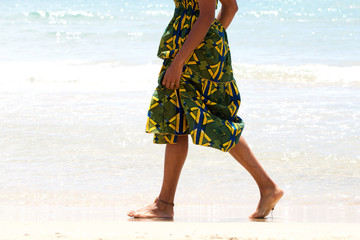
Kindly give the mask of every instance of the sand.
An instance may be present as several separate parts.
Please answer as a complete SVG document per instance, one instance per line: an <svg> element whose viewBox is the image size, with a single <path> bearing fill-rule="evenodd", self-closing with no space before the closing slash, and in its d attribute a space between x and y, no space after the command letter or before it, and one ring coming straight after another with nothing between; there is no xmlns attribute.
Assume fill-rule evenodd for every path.
<svg viewBox="0 0 360 240"><path fill-rule="evenodd" d="M127 222L0 222L1 229L0 234L0 240L22 240L20 239L33 240L65 239L74 240L92 240L157 239L163 240L176 239L226 239L239 240L252 239L256 240L275 239L327 239L360 239L360 224L356 223L276 223L257 222L239 223L234 222L228 223L223 222L219 223L213 222L161 222L139 221L129 221Z"/></svg>

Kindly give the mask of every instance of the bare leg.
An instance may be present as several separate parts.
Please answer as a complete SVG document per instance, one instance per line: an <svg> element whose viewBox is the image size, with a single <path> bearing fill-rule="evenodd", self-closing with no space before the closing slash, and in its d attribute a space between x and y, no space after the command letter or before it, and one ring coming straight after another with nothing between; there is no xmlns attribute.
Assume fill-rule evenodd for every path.
<svg viewBox="0 0 360 240"><path fill-rule="evenodd" d="M230 151L230 154L251 174L256 182L259 188L260 192L260 200L256 210L249 218L263 218L267 216L277 203L283 195L283 191L275 184L262 167L254 155L243 137L240 137L239 143L234 146Z"/></svg>
<svg viewBox="0 0 360 240"><path fill-rule="evenodd" d="M188 148L188 135L184 136L178 136L177 144L166 144L164 167L164 173L162 186L161 191L158 197L161 201L157 201L153 203L135 211L130 211L127 215L131 217L142 218L170 218L174 216L173 208L172 204L167 204L163 202L173 203L175 195L177 185L181 171L187 156Z"/></svg>

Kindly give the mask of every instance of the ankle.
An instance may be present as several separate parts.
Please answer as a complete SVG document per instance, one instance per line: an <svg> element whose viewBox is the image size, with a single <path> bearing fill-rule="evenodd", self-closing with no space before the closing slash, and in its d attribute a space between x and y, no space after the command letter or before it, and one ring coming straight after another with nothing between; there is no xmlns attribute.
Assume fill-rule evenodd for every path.
<svg viewBox="0 0 360 240"><path fill-rule="evenodd" d="M278 189L277 185L273 183L274 184L269 184L265 186L262 186L258 189L260 189L260 193L261 195L265 195L270 194L274 192Z"/></svg>
<svg viewBox="0 0 360 240"><path fill-rule="evenodd" d="M155 203L158 207L163 209L170 208L172 209L174 207L174 203L172 202L167 202L158 197L155 199Z"/></svg>
<svg viewBox="0 0 360 240"><path fill-rule="evenodd" d="M155 198L158 199L162 202L165 203L174 204L174 195L168 192L171 192L169 191L161 191L159 195Z"/></svg>

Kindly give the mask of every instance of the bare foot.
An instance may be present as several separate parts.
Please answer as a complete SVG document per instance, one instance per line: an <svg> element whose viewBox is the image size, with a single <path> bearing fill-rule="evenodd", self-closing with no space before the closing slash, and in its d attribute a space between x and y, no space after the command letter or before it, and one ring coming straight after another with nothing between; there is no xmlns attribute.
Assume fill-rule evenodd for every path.
<svg viewBox="0 0 360 240"><path fill-rule="evenodd" d="M261 197L256 210L253 214L248 217L251 218L265 218L275 206L284 194L282 190L276 186L274 189L268 190L265 192L261 194Z"/></svg>
<svg viewBox="0 0 360 240"><path fill-rule="evenodd" d="M173 207L173 205L165 203L156 199L155 202L137 210L135 210L129 211L127 215L130 217L139 218L173 218L174 214Z"/></svg>

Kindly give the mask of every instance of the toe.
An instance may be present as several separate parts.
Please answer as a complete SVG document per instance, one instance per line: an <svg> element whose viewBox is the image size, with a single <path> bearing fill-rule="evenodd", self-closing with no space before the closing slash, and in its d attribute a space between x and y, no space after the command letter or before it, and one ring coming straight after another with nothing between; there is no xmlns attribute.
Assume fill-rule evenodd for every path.
<svg viewBox="0 0 360 240"><path fill-rule="evenodd" d="M135 213L135 211L133 210L130 211L126 214L130 217L134 217Z"/></svg>
<svg viewBox="0 0 360 240"><path fill-rule="evenodd" d="M248 217L251 219L257 219L258 217L255 213L251 215Z"/></svg>
<svg viewBox="0 0 360 240"><path fill-rule="evenodd" d="M249 216L250 219L261 219L265 217L260 213L259 212L257 209L254 213Z"/></svg>

